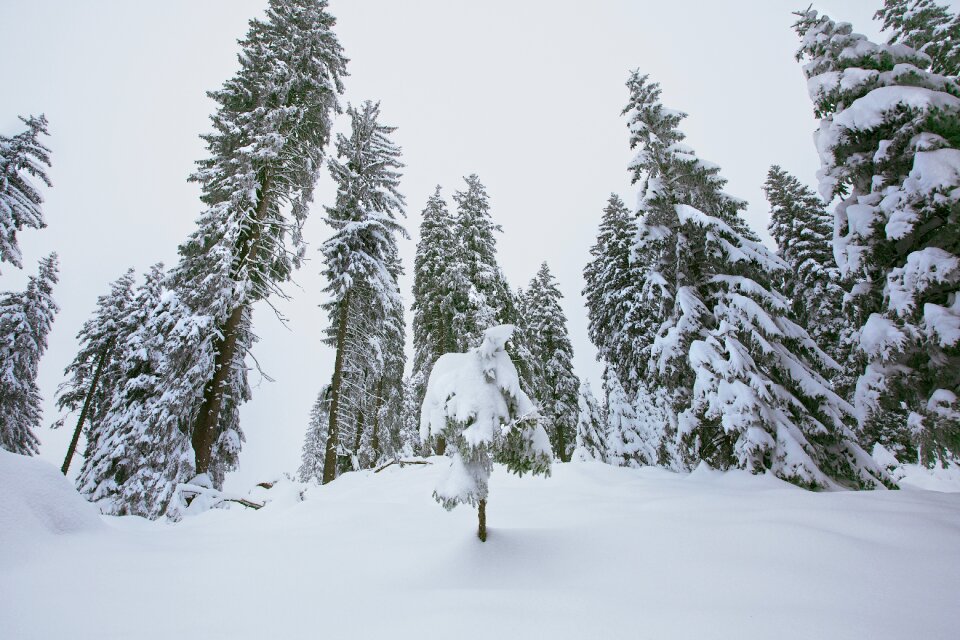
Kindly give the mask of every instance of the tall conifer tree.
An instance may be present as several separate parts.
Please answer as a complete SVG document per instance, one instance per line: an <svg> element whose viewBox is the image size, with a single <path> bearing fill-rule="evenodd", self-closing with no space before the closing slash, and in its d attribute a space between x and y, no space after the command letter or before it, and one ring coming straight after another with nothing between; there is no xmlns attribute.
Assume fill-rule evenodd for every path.
<svg viewBox="0 0 960 640"><path fill-rule="evenodd" d="M569 461L575 444L579 408L578 403L579 380L572 370L573 351L567 331L566 318L560 305L562 296L547 264L543 263L530 284L525 296L523 319L528 334L533 383L531 391L550 439L553 450L562 462Z"/></svg>
<svg viewBox="0 0 960 640"><path fill-rule="evenodd" d="M825 199L840 198L833 208L835 231L834 255L853 297L850 320L858 327L861 358L865 361L854 396L863 437L870 444L882 444L906 462L918 459L927 464L960 454L960 189L960 86L955 79L924 70L929 58L904 45L880 45L853 31L851 27L810 10L799 13L795 29L802 39L797 58L806 61L804 68L815 113L821 120L815 139L821 157L820 192Z"/></svg>
<svg viewBox="0 0 960 640"><path fill-rule="evenodd" d="M833 377L834 387L845 399L850 399L858 372L852 358L855 338L854 330L844 315L843 305L844 297L840 274L834 259L832 250L833 220L819 196L778 166L773 166L769 171L764 187L771 210L770 232L778 247L778 254L790 267L776 277L778 287L792 303L791 309L795 317L819 346L825 350L843 368Z"/></svg>
<svg viewBox="0 0 960 640"><path fill-rule="evenodd" d="M34 432L39 428L42 417L42 399L36 382L40 360L47 346L47 338L56 314L59 310L52 296L53 287L58 281L57 255L54 253L40 261L38 274L30 277L25 291L3 293L0 297L0 447L17 454L32 455L38 452L39 442Z"/></svg>
<svg viewBox="0 0 960 640"><path fill-rule="evenodd" d="M77 336L80 349L72 362L66 367L64 374L67 378L58 388L56 402L58 408L69 413L80 413L62 468L63 474L67 473L82 431L86 425L88 433L99 430L108 408L120 369L115 358L117 342L123 339L129 308L133 299L134 273L132 268L110 285L110 292L99 297L93 316L83 324ZM61 426L65 420L65 415L54 426Z"/></svg>
<svg viewBox="0 0 960 640"><path fill-rule="evenodd" d="M626 110L632 145L640 150L630 167L635 182L642 182L636 254L640 271L638 285L644 298L645 326L656 327L655 333L640 331L633 349L650 355L646 370L650 385L661 386L678 417L677 429L688 466L703 461L717 468L739 467L758 473L767 471L804 486L876 486L883 474L859 446L847 424L852 408L833 392L821 372L833 362L789 316L789 304L772 286L770 274L785 270L786 264L763 246L739 214L746 204L724 192L718 167L700 160L684 142L678 126L684 115L661 107L659 86L634 71L627 83L631 96Z"/></svg>
<svg viewBox="0 0 960 640"><path fill-rule="evenodd" d="M349 442L350 428L355 435L352 448L356 456L363 438L365 421L374 420L378 407L367 404L365 397L345 393L350 388L370 388L382 373L385 326L397 317L397 309L402 307L397 282L399 263L397 259L396 234L406 234L396 217L404 215L404 200L399 191L401 150L388 138L395 128L378 123L379 105L368 101L360 109L348 108L352 124L351 137L340 135L337 142L338 157L330 162L330 171L338 186L335 206L327 207L327 221L335 232L322 246L330 300L324 305L330 317L329 343L336 349L323 477L324 484L336 478L338 445ZM353 424L343 421L341 412L348 408L351 397L355 400ZM372 374L378 358L381 370Z"/></svg>
<svg viewBox="0 0 960 640"><path fill-rule="evenodd" d="M22 269L22 257L16 234L24 228L40 229L46 226L40 206L44 199L31 178L38 180L47 186L52 186L45 169L50 166L50 150L40 142L40 135L48 135L46 118L42 115L38 117L19 118L28 127L22 133L9 137L0 134L0 263L8 262Z"/></svg>

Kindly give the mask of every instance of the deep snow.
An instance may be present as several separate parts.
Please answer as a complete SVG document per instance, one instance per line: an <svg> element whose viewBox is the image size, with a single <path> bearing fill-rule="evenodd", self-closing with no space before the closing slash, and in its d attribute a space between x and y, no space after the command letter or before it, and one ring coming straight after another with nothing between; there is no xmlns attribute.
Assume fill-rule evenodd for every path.
<svg viewBox="0 0 960 640"><path fill-rule="evenodd" d="M0 636L7 638L498 638L955 638L960 618L960 494L919 490L810 493L771 477L698 470L688 476L654 468L631 470L594 463L557 464L552 478L516 478L498 466L491 477L488 542L477 541L475 511L462 506L448 513L434 503L430 493L448 461L432 457L433 464L347 474L326 487L280 483L270 490L258 489L250 498L272 500L263 510L214 510L173 525L134 518L101 517L102 525L86 519L70 533L43 528L25 515L19 494L30 484L56 485L52 466L15 456L0 456ZM61 482L52 500L57 510L85 513L86 505ZM48 493L34 492L25 504L45 503Z"/></svg>

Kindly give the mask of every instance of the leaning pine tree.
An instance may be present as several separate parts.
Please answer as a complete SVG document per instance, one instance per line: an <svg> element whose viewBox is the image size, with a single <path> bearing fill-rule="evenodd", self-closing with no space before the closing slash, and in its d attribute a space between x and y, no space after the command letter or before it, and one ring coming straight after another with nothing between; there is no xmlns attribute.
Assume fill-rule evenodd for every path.
<svg viewBox="0 0 960 640"><path fill-rule="evenodd" d="M487 540L486 511L489 477L495 461L502 463L512 472L521 475L527 472L549 475L552 455L548 436L537 418L536 408L520 387L520 377L505 347L515 328L509 325L500 325L486 330L478 347L466 353L448 353L438 359L432 370L421 412L421 440L441 434L449 444L448 451L452 460L448 472L435 489L434 498L448 511L462 502L478 507L478 536L483 541Z"/></svg>
<svg viewBox="0 0 960 640"><path fill-rule="evenodd" d="M547 264L543 263L524 296L524 323L528 340L533 373L533 383L531 391L550 439L553 450L562 462L569 462L575 445L579 410L578 403L579 380L573 371L573 350L567 331L566 318L560 305L562 296Z"/></svg>
<svg viewBox="0 0 960 640"><path fill-rule="evenodd" d="M169 295L164 286L165 276L162 264L156 264L145 274L143 282L135 288L117 331L108 383L102 386L102 409L94 414L97 418L87 430L87 442L77 483L78 491L107 514L118 515L136 514L144 517L155 518L163 514L179 479L192 470L188 442L181 436L159 430L161 425L149 411L164 393L163 369L167 357L164 336L156 329L157 310Z"/></svg>
<svg viewBox="0 0 960 640"><path fill-rule="evenodd" d="M39 428L42 417L42 401L36 381L41 357L46 349L48 335L58 309L52 297L53 286L58 280L57 257L55 253L41 260L38 274L30 277L25 291L0 294L0 448L23 455L33 455L38 452L39 442L34 432Z"/></svg>
<svg viewBox="0 0 960 640"><path fill-rule="evenodd" d="M768 472L805 487L876 487L884 481L883 474L857 443L848 423L853 409L833 391L821 372L838 367L791 318L789 301L771 287L771 275L785 270L785 263L763 246L739 214L746 204L724 193L718 168L699 159L686 144L678 127L683 115L661 107L659 86L635 71L628 80L630 100L625 112L629 120L632 146L640 149L631 167L634 180L643 184L636 255L642 256L639 287L650 296L645 312L659 325L650 343L637 346L651 356L645 371L653 383L663 387L678 417L678 434L687 466L703 461L715 468L743 468L755 473Z"/></svg>
<svg viewBox="0 0 960 640"><path fill-rule="evenodd" d="M76 337L81 348L64 372L67 379L58 387L56 401L57 407L68 414L79 413L73 435L61 469L66 474L72 461L81 434L86 423L88 434L99 430L109 405L113 391L118 381L119 366L114 358L118 341L124 338L124 330L133 298L134 273L132 268L110 285L110 293L98 297L95 313L82 326ZM53 426L60 427L67 420L65 415Z"/></svg>
<svg viewBox="0 0 960 640"><path fill-rule="evenodd" d="M797 57L806 61L804 68L816 115L822 119L815 138L821 159L820 192L825 199L839 198L834 207L835 242L834 253L853 299L851 320L859 329L859 355L865 363L856 386L855 403L864 441L888 448L903 462L918 460L928 465L960 456L960 166L960 86L956 79L927 71L930 58L903 45L879 45L854 32L848 23L836 23L812 10L799 13L795 28L803 41Z"/></svg>
<svg viewBox="0 0 960 640"><path fill-rule="evenodd" d="M301 262L305 251L301 233L330 134L332 113L338 112L346 61L332 29L336 20L327 12L327 0L271 0L264 18L252 20L246 38L240 42L239 72L210 96L219 106L212 118L214 132L205 136L209 155L191 179L199 183L205 208L192 235L179 247L180 261L167 277L165 294L138 331L136 338L156 351L148 351L150 372L149 392L125 394L111 409L111 437L124 439L124 451L132 452L135 474L121 476L112 489L117 510L156 518L164 513L178 483L190 481L220 487L226 472L235 467L244 437L239 424L239 405L250 398L245 360L253 341L251 310L255 303L277 293Z"/></svg>
<svg viewBox="0 0 960 640"><path fill-rule="evenodd" d="M384 325L401 304L397 287L396 234L406 234L396 217L404 215L404 200L399 191L401 150L388 138L395 128L378 123L379 105L368 101L360 108L348 108L353 126L350 137L340 135L337 142L338 158L330 161L330 171L338 187L335 205L327 208L327 222L335 232L322 246L330 299L324 306L330 317L330 342L336 352L331 390L330 414L322 480L325 484L336 478L338 445L347 436L351 427L362 437L362 429L356 424L341 424L341 405L348 390L343 374L353 372L357 377L349 386L370 384L364 377L368 366L356 360L371 361L373 351L383 351ZM362 348L351 350L350 334L357 335L358 330L373 340ZM372 326L362 330L358 325L361 319ZM365 409L363 419L370 420L369 409Z"/></svg>

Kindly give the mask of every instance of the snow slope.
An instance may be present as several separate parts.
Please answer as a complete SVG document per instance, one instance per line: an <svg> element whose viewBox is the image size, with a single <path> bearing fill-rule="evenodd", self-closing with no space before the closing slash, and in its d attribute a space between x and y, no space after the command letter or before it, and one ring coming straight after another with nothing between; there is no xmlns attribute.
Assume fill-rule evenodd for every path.
<svg viewBox="0 0 960 640"><path fill-rule="evenodd" d="M309 487L286 483L255 497L278 497L261 511L215 510L173 525L132 518L103 517L106 527L39 539L43 552L25 557L9 550L18 522L0 520L0 635L4 638L446 638L804 638L955 638L960 618L960 494L919 490L809 493L773 478L699 470L686 476L658 469L620 469L597 463L557 464L552 478L515 478L498 466L491 477L488 542L477 541L475 512L462 506L448 514L430 496L447 460L433 457L434 464L347 474L326 487Z"/></svg>

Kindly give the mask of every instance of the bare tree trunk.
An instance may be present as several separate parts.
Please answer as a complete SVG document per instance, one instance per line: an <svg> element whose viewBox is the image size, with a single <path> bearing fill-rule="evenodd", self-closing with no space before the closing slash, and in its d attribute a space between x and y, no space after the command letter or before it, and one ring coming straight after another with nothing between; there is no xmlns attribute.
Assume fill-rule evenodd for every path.
<svg viewBox="0 0 960 640"><path fill-rule="evenodd" d="M340 316L338 320L335 365L331 388L331 396L330 413L322 479L323 485L331 482L336 476L337 453L336 448L338 437L338 418L342 381L343 357L347 330L348 308L350 297L349 290L341 302Z"/></svg>
<svg viewBox="0 0 960 640"><path fill-rule="evenodd" d="M64 475L66 475L77 447L82 428L87 416L103 370L112 350L115 338L111 338L101 353L94 375L92 379L71 441L64 461L61 470Z"/></svg>
<svg viewBox="0 0 960 640"><path fill-rule="evenodd" d="M485 542L487 537L486 518L486 499L480 499L478 505L478 520L479 518L478 536L481 541Z"/></svg>

